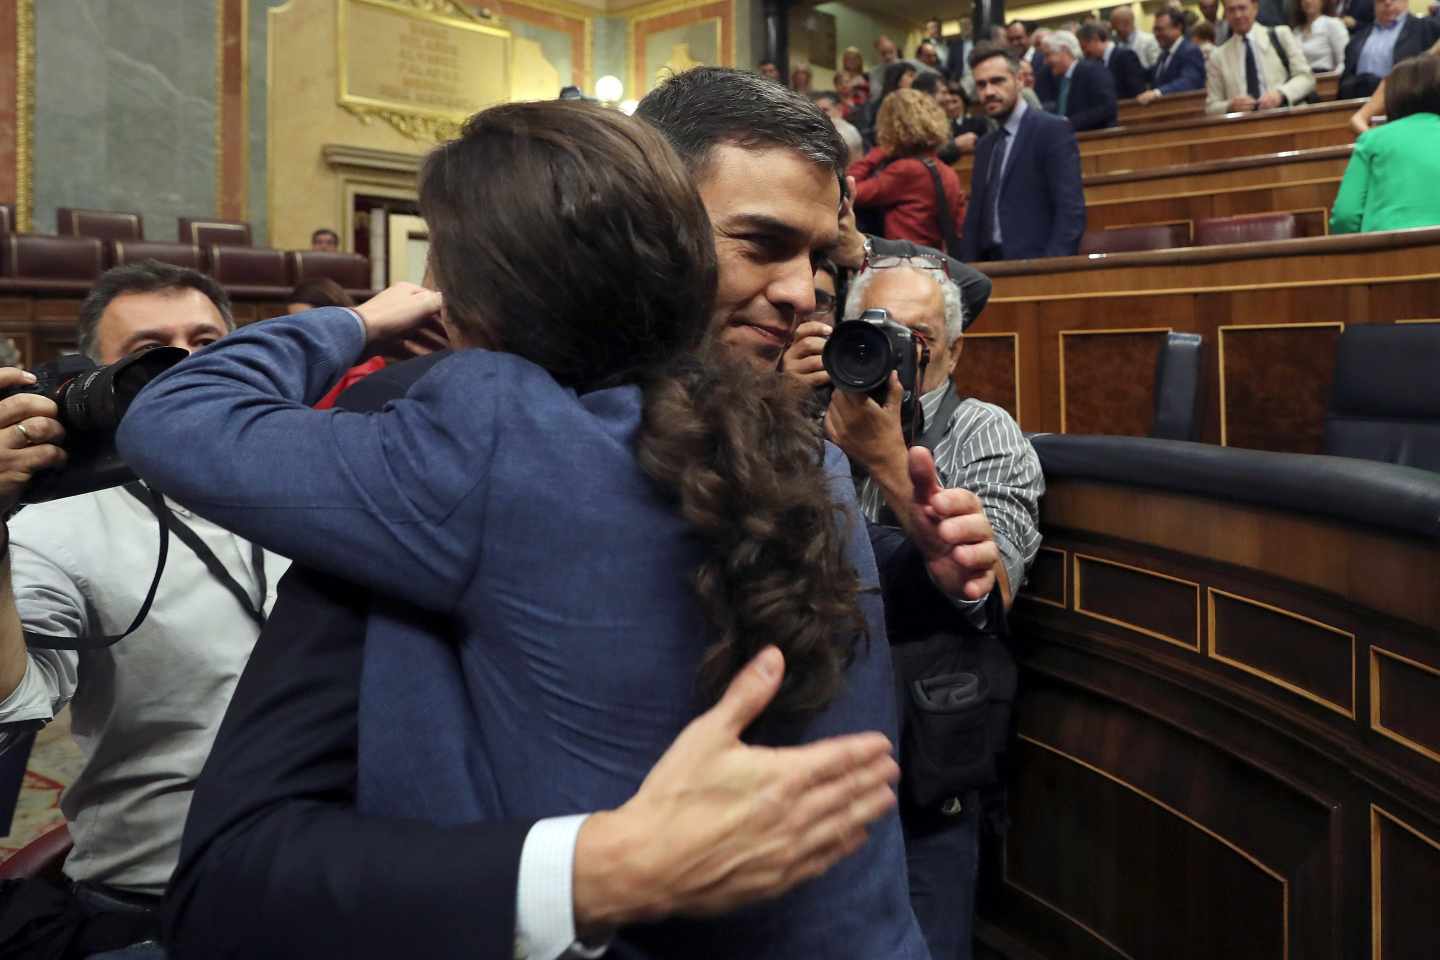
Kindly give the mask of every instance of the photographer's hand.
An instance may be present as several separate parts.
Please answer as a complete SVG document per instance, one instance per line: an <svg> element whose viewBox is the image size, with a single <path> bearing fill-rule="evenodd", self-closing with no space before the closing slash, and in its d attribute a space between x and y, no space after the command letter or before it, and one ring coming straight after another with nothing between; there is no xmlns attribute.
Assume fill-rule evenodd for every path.
<svg viewBox="0 0 1440 960"><path fill-rule="evenodd" d="M57 418L58 410L54 402L37 394L21 393L0 400L0 513L9 513L34 475L41 470L62 465L66 458L65 451L57 445L64 435L64 430ZM0 392L34 384L34 376L17 368L0 368Z"/></svg>
<svg viewBox="0 0 1440 960"><path fill-rule="evenodd" d="M887 494L887 499L910 538L922 550L932 580L941 591L952 598L974 601L984 599L998 583L1007 609L1011 599L1010 588L994 533L978 497L963 488L945 489L940 484L932 454L928 449L916 446L908 450L907 469L911 491L904 502Z"/></svg>
<svg viewBox="0 0 1440 960"><path fill-rule="evenodd" d="M866 395L834 390L825 419L826 435L840 447L852 461L862 466L885 493L888 502L892 499L892 490L908 497L909 484L905 445L901 423L901 404L903 393L897 374L892 372L886 404L882 406Z"/></svg>
<svg viewBox="0 0 1440 960"><path fill-rule="evenodd" d="M797 326L791 345L782 356L781 369L808 387L817 388L829 385L830 379L823 365L822 356L826 340L832 332L831 326L821 321L810 320Z"/></svg>
<svg viewBox="0 0 1440 960"><path fill-rule="evenodd" d="M392 285L358 307L357 312L365 324L367 344L398 341L433 323L443 307L443 299L440 293L408 282L401 282Z"/></svg>

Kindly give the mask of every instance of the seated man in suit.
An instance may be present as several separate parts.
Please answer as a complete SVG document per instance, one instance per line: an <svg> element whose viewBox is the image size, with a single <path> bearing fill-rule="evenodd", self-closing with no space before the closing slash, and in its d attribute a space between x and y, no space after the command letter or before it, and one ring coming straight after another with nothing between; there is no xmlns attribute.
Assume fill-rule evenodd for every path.
<svg viewBox="0 0 1440 960"><path fill-rule="evenodd" d="M1085 58L1090 61L1099 63L1108 69L1114 82L1117 97L1121 99L1136 98L1148 86L1148 75L1134 51L1116 46L1109 38L1108 28L1100 24L1088 23L1079 28L1076 35Z"/></svg>
<svg viewBox="0 0 1440 960"><path fill-rule="evenodd" d="M1314 76L1297 38L1287 26L1256 28L1256 0L1227 0L1224 10L1231 37L1210 57L1206 71L1207 113L1239 112L1299 104L1315 91Z"/></svg>
<svg viewBox="0 0 1440 960"><path fill-rule="evenodd" d="M1103 65L1084 60L1077 36L1067 31L1055 31L1048 35L1044 43L1048 69L1037 72L1036 91L1047 110L1068 118L1074 130L1080 132L1114 126L1118 113L1115 85L1110 73Z"/></svg>
<svg viewBox="0 0 1440 960"><path fill-rule="evenodd" d="M1362 25L1353 32L1345 53L1345 62L1339 88L1339 98L1345 99L1370 96L1398 62L1423 53L1440 38L1435 20L1410 16L1406 0L1374 0L1374 24Z"/></svg>
<svg viewBox="0 0 1440 960"><path fill-rule="evenodd" d="M1139 95L1136 99L1142 104L1148 104L1165 95L1201 89L1205 86L1206 64L1204 54L1197 45L1184 37L1185 25L1182 17L1171 9L1157 12L1154 21L1154 32L1162 50L1153 72L1152 87Z"/></svg>
<svg viewBox="0 0 1440 960"><path fill-rule="evenodd" d="M1027 106L1021 98L1018 61L1004 48L981 48L972 54L970 64L980 100L987 115L1001 125L978 142L961 247L964 262L1075 255L1085 228L1085 207L1078 146L1072 126L1059 118Z"/></svg>
<svg viewBox="0 0 1440 960"><path fill-rule="evenodd" d="M1114 6L1109 14L1109 28L1115 42L1120 48L1131 50L1136 53L1143 68L1147 70L1152 68L1159 56L1159 48L1156 37L1137 28L1135 21L1134 14L1129 6Z"/></svg>

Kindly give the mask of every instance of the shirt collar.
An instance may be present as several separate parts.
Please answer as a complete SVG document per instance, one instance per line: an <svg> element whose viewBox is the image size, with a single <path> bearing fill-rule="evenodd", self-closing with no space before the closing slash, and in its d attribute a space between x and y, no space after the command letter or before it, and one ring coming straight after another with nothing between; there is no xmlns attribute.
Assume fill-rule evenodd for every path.
<svg viewBox="0 0 1440 960"><path fill-rule="evenodd" d="M1063 76L1068 79L1073 77L1073 74L1078 66L1080 60L1074 60Z"/></svg>
<svg viewBox="0 0 1440 960"><path fill-rule="evenodd" d="M1112 54L1115 48L1115 42L1107 42L1102 56L1102 61L1107 67Z"/></svg>
<svg viewBox="0 0 1440 960"><path fill-rule="evenodd" d="M1388 26L1383 26L1376 20L1375 27L1376 31L1389 32L1403 26L1408 16L1408 11L1401 13L1399 17Z"/></svg>
<svg viewBox="0 0 1440 960"><path fill-rule="evenodd" d="M926 393L921 396L921 406L927 423L933 419L945 395L952 385L949 380L936 388Z"/></svg>
<svg viewBox="0 0 1440 960"><path fill-rule="evenodd" d="M1028 109L1028 104L1022 96L1017 98L1016 106L1006 121L1004 125L1005 130L1013 136L1018 133L1021 120L1024 114Z"/></svg>

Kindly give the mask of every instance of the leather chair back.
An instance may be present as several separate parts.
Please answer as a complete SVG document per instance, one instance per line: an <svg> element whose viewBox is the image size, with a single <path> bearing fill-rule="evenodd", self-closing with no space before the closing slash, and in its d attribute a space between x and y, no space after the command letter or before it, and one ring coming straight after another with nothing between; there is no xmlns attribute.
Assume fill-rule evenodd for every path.
<svg viewBox="0 0 1440 960"><path fill-rule="evenodd" d="M135 241L117 241L111 244L111 264L115 266L136 264L146 260L155 260L163 263L195 270L204 270L204 263L200 249L192 244L175 243L139 240Z"/></svg>
<svg viewBox="0 0 1440 960"><path fill-rule="evenodd" d="M66 824L62 822L25 846L0 865L0 880L21 879L36 877L59 881L63 879L63 864L74 844Z"/></svg>
<svg viewBox="0 0 1440 960"><path fill-rule="evenodd" d="M1387 462L1440 472L1440 324L1381 324L1348 327L1339 339L1335 376L1322 444L1322 453Z"/></svg>
<svg viewBox="0 0 1440 960"><path fill-rule="evenodd" d="M290 286L284 252L275 249L238 246L212 245L209 249L208 256L210 272L214 279L226 287L258 288L276 288L277 292L287 292Z"/></svg>
<svg viewBox="0 0 1440 960"><path fill-rule="evenodd" d="M1185 222L1160 224L1087 231L1082 237L1079 251L1080 255L1121 253L1186 247L1190 245L1189 224Z"/></svg>
<svg viewBox="0 0 1440 960"><path fill-rule="evenodd" d="M140 213L92 210L61 207L57 209L57 232L62 235L95 237L104 241L143 240L143 221Z"/></svg>
<svg viewBox="0 0 1440 960"><path fill-rule="evenodd" d="M6 234L15 232L16 221L14 205L9 203L0 203L0 234Z"/></svg>
<svg viewBox="0 0 1440 960"><path fill-rule="evenodd" d="M70 237L21 234L12 234L4 237L3 275L11 277L40 280L93 281L103 271L103 253L101 240L91 237Z"/></svg>
<svg viewBox="0 0 1440 960"><path fill-rule="evenodd" d="M1155 385L1155 411L1150 437L1158 439L1193 441L1199 437L1197 413L1201 379L1202 338L1199 334L1170 332L1158 358Z"/></svg>
<svg viewBox="0 0 1440 960"><path fill-rule="evenodd" d="M1299 235L1296 217L1291 213L1268 213L1262 214L1196 220L1194 226L1194 246L1202 246L1293 239Z"/></svg>
<svg viewBox="0 0 1440 960"><path fill-rule="evenodd" d="M368 290L371 286L370 263L367 257L352 253L317 251L292 251L287 254L292 282L298 285L309 280L324 278L332 279L346 290Z"/></svg>
<svg viewBox="0 0 1440 960"><path fill-rule="evenodd" d="M203 218L182 218L178 219L178 242L195 244L205 251L215 245L238 246L250 246L252 242L250 225L246 222Z"/></svg>

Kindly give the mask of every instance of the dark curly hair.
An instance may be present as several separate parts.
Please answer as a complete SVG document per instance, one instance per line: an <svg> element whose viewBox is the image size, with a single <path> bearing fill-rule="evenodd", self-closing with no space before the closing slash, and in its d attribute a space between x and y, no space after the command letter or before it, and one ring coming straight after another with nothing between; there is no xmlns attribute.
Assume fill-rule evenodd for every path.
<svg viewBox="0 0 1440 960"><path fill-rule="evenodd" d="M432 267L451 319L470 339L526 358L578 393L633 383L642 388L644 413L636 445L637 462L707 546L693 583L714 635L702 658L697 684L706 702L715 700L739 668L766 644L778 644L787 660L786 680L766 719L800 718L823 707L835 696L864 625L857 606L857 578L845 559L846 519L828 494L817 425L805 415L804 398L777 375L759 376L705 348L718 272L709 218L684 165L660 132L616 112L575 100L499 106L471 117L459 138L432 152L421 173L419 201L430 231Z"/></svg>

